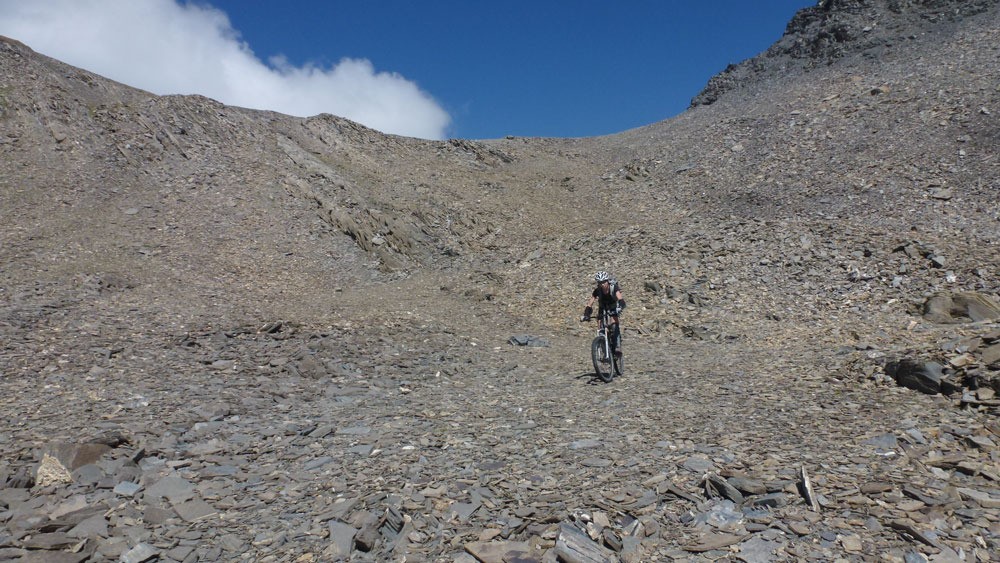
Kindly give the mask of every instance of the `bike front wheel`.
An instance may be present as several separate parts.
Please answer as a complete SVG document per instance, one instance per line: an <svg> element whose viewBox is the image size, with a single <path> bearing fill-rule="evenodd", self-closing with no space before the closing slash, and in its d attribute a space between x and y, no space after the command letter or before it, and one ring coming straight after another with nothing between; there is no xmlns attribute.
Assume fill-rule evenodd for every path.
<svg viewBox="0 0 1000 563"><path fill-rule="evenodd" d="M624 358L619 349L618 353L614 358L614 370L616 376L622 376L624 372Z"/></svg>
<svg viewBox="0 0 1000 563"><path fill-rule="evenodd" d="M596 337L592 343L592 360L596 375L604 382L611 382L614 376L614 368L605 339L601 337Z"/></svg>

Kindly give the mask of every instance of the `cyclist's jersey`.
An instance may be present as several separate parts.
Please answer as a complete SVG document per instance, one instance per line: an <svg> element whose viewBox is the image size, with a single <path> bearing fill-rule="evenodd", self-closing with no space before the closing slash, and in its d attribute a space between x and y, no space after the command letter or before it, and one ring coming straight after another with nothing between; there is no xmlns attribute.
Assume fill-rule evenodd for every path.
<svg viewBox="0 0 1000 563"><path fill-rule="evenodd" d="M599 286L594 289L592 296L598 299L598 303L601 310L608 310L612 311L616 308L618 300L616 296L620 288L617 283L610 285L610 289L608 294L604 294Z"/></svg>

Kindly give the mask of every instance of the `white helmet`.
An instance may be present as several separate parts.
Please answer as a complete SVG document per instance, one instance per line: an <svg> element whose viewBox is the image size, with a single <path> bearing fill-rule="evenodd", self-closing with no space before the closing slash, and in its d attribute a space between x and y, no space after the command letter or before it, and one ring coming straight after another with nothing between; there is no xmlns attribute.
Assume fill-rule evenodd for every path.
<svg viewBox="0 0 1000 563"><path fill-rule="evenodd" d="M600 271L595 274L594 278L596 282L600 283L611 280L611 278L608 272L604 271Z"/></svg>

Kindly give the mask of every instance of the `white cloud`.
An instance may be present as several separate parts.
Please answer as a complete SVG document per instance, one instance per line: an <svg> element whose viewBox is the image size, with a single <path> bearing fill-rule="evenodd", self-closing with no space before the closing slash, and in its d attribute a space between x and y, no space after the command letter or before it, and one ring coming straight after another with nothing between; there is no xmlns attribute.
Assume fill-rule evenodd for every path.
<svg viewBox="0 0 1000 563"><path fill-rule="evenodd" d="M217 9L193 4L179 4L174 0L0 0L0 34L20 41L39 52L75 66L157 94L201 94L231 105L272 110L301 117L330 112L384 132L429 139L443 139L451 117L427 94L414 83L396 73L378 72L367 59L345 59L330 68L311 66L295 67L278 58L267 64L258 59L232 26L227 16Z"/></svg>

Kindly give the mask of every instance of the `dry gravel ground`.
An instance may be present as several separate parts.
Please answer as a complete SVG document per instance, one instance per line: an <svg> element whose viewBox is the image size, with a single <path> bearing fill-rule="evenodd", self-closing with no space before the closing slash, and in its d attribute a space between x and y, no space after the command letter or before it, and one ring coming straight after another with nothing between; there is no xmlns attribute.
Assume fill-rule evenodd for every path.
<svg viewBox="0 0 1000 563"><path fill-rule="evenodd" d="M331 115L303 119L224 106L205 97L155 97L46 58L13 40L0 39L0 398L0 560L498 561L809 560L992 561L1000 550L1000 304L1000 15L996 1L829 0L800 13L772 49L717 76L681 117L602 138L424 141L386 136ZM626 289L626 375L607 385L594 379L587 350L595 327L577 320L595 269L613 270ZM543 346L516 346L508 339L522 334Z"/></svg>

